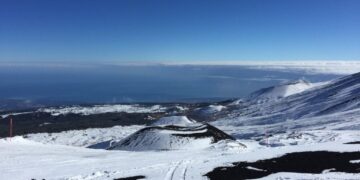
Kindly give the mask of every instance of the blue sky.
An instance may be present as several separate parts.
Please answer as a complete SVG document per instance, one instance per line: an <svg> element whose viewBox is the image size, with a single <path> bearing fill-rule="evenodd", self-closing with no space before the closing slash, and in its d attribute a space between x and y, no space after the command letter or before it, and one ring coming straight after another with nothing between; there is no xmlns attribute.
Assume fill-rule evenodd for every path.
<svg viewBox="0 0 360 180"><path fill-rule="evenodd" d="M75 0L0 0L0 62L132 62L136 61L155 62L178 61L182 62L201 61L272 60L360 60L360 1L356 0L243 0L232 1L224 0L166 0L162 1L156 0Z"/></svg>

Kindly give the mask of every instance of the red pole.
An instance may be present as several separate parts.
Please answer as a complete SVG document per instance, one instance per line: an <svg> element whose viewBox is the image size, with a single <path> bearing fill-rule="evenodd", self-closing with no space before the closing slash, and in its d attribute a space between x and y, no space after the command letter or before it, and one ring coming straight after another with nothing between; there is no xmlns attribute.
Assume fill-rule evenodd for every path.
<svg viewBox="0 0 360 180"><path fill-rule="evenodd" d="M12 118L10 118L10 122L9 133L9 137L12 137L12 135L13 131L12 133L13 127L13 123Z"/></svg>

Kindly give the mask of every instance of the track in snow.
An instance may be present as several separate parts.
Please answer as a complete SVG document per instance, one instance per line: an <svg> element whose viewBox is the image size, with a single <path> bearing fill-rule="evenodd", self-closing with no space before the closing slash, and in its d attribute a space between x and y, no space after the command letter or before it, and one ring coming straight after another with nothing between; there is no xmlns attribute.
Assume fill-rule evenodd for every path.
<svg viewBox="0 0 360 180"><path fill-rule="evenodd" d="M186 178L186 174L188 166L188 164L192 161L188 160L183 160L173 164L176 164L170 168L165 177L165 180L171 180L178 179L185 180Z"/></svg>

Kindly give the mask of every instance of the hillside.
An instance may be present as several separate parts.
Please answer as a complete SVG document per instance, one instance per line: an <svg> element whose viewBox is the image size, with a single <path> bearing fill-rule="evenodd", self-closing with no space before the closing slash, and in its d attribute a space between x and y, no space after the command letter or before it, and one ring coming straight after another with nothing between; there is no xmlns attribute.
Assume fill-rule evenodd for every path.
<svg viewBox="0 0 360 180"><path fill-rule="evenodd" d="M250 101L239 101L230 105L232 111L222 118L212 123L214 126L231 126L242 129L244 126L246 132L236 134L239 136L246 137L250 134L265 134L266 131L273 132L279 132L289 130L297 130L305 128L320 129L318 128L335 129L360 129L360 73L347 76L329 82L323 85L317 86L296 94L281 98L276 101L261 102L261 103ZM265 127L259 129L260 125Z"/></svg>
<svg viewBox="0 0 360 180"><path fill-rule="evenodd" d="M108 148L110 150L119 150L138 151L161 150L168 150L191 149L199 149L208 147L212 144L218 142L222 140L236 140L230 136L218 129L208 124L195 123L190 125L184 126L169 125L165 126L152 126L144 128L134 133Z"/></svg>

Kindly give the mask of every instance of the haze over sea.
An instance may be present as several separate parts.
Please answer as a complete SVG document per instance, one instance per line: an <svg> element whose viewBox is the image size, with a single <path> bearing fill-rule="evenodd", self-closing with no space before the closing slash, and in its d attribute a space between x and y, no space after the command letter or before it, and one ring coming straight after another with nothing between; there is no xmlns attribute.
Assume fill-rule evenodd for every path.
<svg viewBox="0 0 360 180"><path fill-rule="evenodd" d="M223 65L166 65L162 64L140 65L70 65L63 66L59 65L47 66L34 64L30 66L24 65L4 65L0 66L0 74L1 80L0 87L1 91L0 95L0 99L44 100L89 103L123 103L146 102L180 102L219 100L243 97L256 90L281 83L300 79L304 79L313 82L326 81L340 76L340 74L329 71L318 73L294 68L282 67L271 68L264 65L263 67L255 66Z"/></svg>

